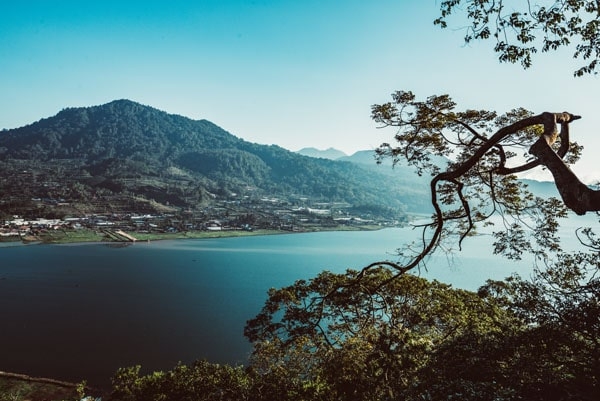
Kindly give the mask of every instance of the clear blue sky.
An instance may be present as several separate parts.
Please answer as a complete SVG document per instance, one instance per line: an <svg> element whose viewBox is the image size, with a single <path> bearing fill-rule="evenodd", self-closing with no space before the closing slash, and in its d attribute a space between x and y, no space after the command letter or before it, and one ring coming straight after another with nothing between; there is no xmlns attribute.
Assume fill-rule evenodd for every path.
<svg viewBox="0 0 600 401"><path fill-rule="evenodd" d="M349 154L393 140L393 129L379 130L370 119L370 105L387 101L394 90L411 90L421 97L448 92L462 108L486 108L502 112L522 105L534 112L568 110L585 117L571 128L573 137L586 147L584 158L574 170L586 179L600 178L600 165L593 155L600 150L600 114L597 110L600 88L599 77L571 78L576 65L570 61L570 53L537 57L533 68L524 72L519 66L498 63L490 42L464 47L462 30L441 30L431 24L437 15L436 0L274 0L236 1L220 0L172 1L87 0L7 1L0 1L0 128L16 128L53 115L65 107L93 106L124 98L195 119L208 119L244 140L265 144L276 144L291 150L311 146L323 149L333 146Z"/></svg>

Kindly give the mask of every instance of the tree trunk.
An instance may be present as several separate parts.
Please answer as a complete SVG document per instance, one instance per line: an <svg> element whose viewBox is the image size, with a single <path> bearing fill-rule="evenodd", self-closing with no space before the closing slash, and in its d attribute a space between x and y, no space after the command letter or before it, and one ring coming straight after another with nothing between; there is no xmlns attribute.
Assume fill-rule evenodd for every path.
<svg viewBox="0 0 600 401"><path fill-rule="evenodd" d="M552 174L557 188L565 205L579 215L583 215L589 211L600 211L600 191L594 191L580 181L578 178L559 156L554 152L549 143L553 138L543 135L530 148L529 153L537 157L541 162Z"/></svg>

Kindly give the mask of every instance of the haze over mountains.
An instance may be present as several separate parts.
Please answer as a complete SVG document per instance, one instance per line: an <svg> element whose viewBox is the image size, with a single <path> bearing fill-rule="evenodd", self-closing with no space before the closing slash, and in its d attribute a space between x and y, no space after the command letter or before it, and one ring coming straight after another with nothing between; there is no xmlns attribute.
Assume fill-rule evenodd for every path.
<svg viewBox="0 0 600 401"><path fill-rule="evenodd" d="M347 156L345 153L339 150L332 148L331 147L325 150L320 150L313 147L307 147L297 151L296 153L306 156L318 158L322 158L332 160L336 160Z"/></svg>
<svg viewBox="0 0 600 401"><path fill-rule="evenodd" d="M376 165L372 154L368 164L303 156L274 145L268 146L244 141L207 120L197 121L171 114L128 100L117 100L100 106L64 109L56 115L20 128L0 131L1 200L0 211L12 214L33 207L32 202L43 199L77 205L76 209L82 211L95 207L103 207L108 210L122 210L127 208L158 209L162 207L196 209L212 204L215 200L272 197L313 202L336 202L377 212L423 211L427 186L414 185L416 174L399 174L388 166Z"/></svg>
<svg viewBox="0 0 600 401"><path fill-rule="evenodd" d="M376 160L374 151L368 150L359 151L349 156L343 152L334 148L329 148L325 150L320 150L312 147L300 149L297 153L313 157L342 161L347 161L364 165L366 167L371 169L375 168L379 172L388 175L397 176L400 180L404 179L406 183L410 182L427 186L429 185L429 178L424 176L422 180L415 176L411 168L405 165L397 164L393 169L387 168L382 169L372 163ZM546 198L551 197L561 198L553 182L543 181L527 178L522 178L521 181L528 185L530 191L538 196ZM383 164L389 167L391 164L391 160L384 160Z"/></svg>

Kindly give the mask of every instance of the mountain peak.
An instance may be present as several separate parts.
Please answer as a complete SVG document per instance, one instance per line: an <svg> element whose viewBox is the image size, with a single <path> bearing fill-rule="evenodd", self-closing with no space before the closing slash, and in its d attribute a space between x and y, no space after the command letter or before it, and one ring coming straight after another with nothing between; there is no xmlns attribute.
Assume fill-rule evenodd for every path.
<svg viewBox="0 0 600 401"><path fill-rule="evenodd" d="M132 100L123 98L124 99L116 99L110 102L106 103L108 105L112 104L117 105L142 105L138 102L136 102Z"/></svg>
<svg viewBox="0 0 600 401"><path fill-rule="evenodd" d="M173 114L126 99L118 99L105 104L86 107L70 107L64 109L54 116L45 118L27 126L7 131L0 137L0 148L5 148L5 156L18 156L27 158L35 154L41 161L56 158L79 158L89 160L118 157L123 159L132 157L161 159L174 152L177 155L190 149L201 147L235 147L240 140L221 128L205 120L199 121Z"/></svg>
<svg viewBox="0 0 600 401"><path fill-rule="evenodd" d="M334 160L348 156L343 152L331 147L325 150L320 150L316 148L312 147L307 147L295 152L305 156Z"/></svg>
<svg viewBox="0 0 600 401"><path fill-rule="evenodd" d="M111 101L102 105L94 106L91 108L106 109L110 109L133 110L137 111L146 110L150 110L163 113L168 114L168 113L147 105L145 105L135 101L127 99L118 99Z"/></svg>
<svg viewBox="0 0 600 401"><path fill-rule="evenodd" d="M97 107L144 107L153 108L150 106L144 105L138 102L128 99L116 99L114 100L109 102L102 105L94 106Z"/></svg>

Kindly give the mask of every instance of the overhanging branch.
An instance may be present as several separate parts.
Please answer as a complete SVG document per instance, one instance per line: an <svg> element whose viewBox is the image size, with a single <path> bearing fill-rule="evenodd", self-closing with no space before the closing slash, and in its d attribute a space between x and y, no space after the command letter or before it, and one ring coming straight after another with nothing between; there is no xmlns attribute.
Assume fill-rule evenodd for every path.
<svg viewBox="0 0 600 401"><path fill-rule="evenodd" d="M588 211L600 211L600 191L595 191L583 184L561 159L569 152L569 123L581 117L567 113L552 113L546 112L538 115L528 117L501 128L481 145L472 155L463 162L455 165L453 169L435 175L430 182L431 198L431 203L434 208L433 222L426 227L435 227L433 234L429 240L423 244L422 250L406 265L391 264L387 262L374 263L364 268L363 272L375 266L382 265L387 265L394 268L399 275L418 266L438 245L442 235L444 223L446 219L438 203L438 184L444 181L456 184L460 183L460 178L465 175L494 147L499 148L502 157L503 150L500 143L508 137L531 126L544 125L543 135L531 147L529 152L538 159L517 167L507 169L503 164L492 173L504 175L528 170L542 164L551 171L554 176L556 186L566 206L578 214L584 214ZM457 185L457 193L462 207L469 222L468 231L461 236L460 242L473 226L469 205L462 193L462 185ZM559 149L555 152L551 146L560 136L561 142ZM561 124L560 135L557 129L557 123Z"/></svg>
<svg viewBox="0 0 600 401"><path fill-rule="evenodd" d="M568 146L569 140L569 131L568 124L572 121L581 117L571 115L568 113L544 113L543 115L545 128L544 133L531 147L528 152L534 155L552 174L557 188L565 205L579 215L583 215L587 212L592 211L600 211L600 191L591 190L587 185L583 184L570 168L566 165L559 155L551 147L552 143L556 140L556 128L552 135L550 127L555 127L557 123L561 123L561 147Z"/></svg>

